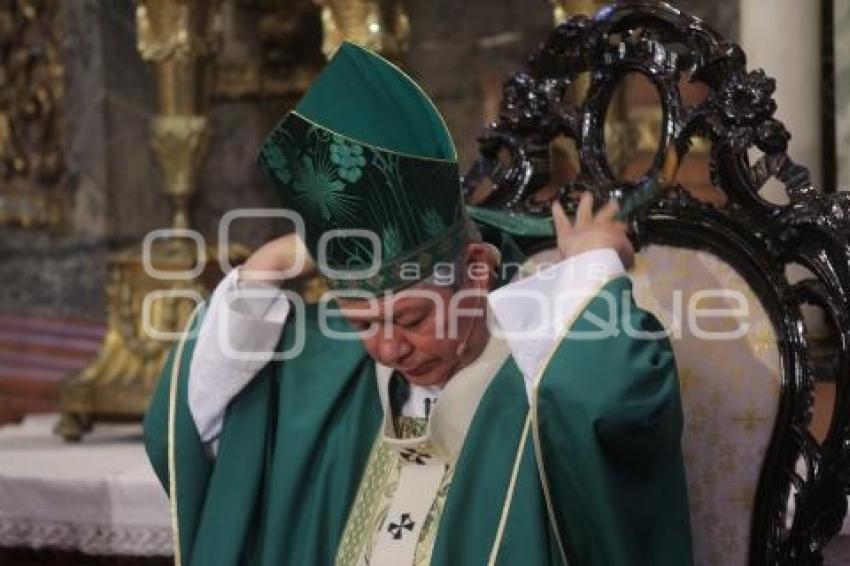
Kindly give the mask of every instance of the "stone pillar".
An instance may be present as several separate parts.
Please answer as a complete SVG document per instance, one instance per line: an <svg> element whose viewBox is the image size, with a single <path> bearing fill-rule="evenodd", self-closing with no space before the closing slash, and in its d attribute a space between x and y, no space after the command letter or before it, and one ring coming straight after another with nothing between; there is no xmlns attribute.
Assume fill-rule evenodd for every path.
<svg viewBox="0 0 850 566"><path fill-rule="evenodd" d="M836 115L836 157L837 171L836 180L838 189L850 191L850 0L834 0L834 15L835 93Z"/></svg>
<svg viewBox="0 0 850 566"><path fill-rule="evenodd" d="M774 98L777 104L776 117L784 123L791 135L788 154L794 161L809 168L813 185L822 188L821 69L821 41L820 3L795 0L749 0L741 3L741 45L747 55L748 69L762 68L778 82ZM828 339L829 332L823 313L818 307L805 306L803 312L810 338L816 341ZM766 199L779 203L788 202L784 189L779 182L771 182L761 193ZM801 266L791 265L788 271L789 277L794 281L810 276Z"/></svg>
<svg viewBox="0 0 850 566"><path fill-rule="evenodd" d="M813 183L819 187L823 181L820 101L821 94L820 11L819 3L795 0L748 0L740 3L740 33L741 45L747 55L749 69L762 68L778 82L775 97L778 107L776 115L792 134L788 152L790 157L810 169Z"/></svg>

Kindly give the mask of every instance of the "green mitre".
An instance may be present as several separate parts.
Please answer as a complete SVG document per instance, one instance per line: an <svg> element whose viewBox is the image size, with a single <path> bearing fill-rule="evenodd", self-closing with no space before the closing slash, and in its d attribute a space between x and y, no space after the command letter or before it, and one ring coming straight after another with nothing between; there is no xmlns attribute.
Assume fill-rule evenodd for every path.
<svg viewBox="0 0 850 566"><path fill-rule="evenodd" d="M463 206L456 153L446 125L422 89L396 66L365 48L347 42L342 45L293 111L289 112L261 146L257 162L283 198L284 205L303 217L305 244L320 266L333 288L363 290L380 293L399 289L430 276L436 263L452 261L466 241L466 218Z"/></svg>

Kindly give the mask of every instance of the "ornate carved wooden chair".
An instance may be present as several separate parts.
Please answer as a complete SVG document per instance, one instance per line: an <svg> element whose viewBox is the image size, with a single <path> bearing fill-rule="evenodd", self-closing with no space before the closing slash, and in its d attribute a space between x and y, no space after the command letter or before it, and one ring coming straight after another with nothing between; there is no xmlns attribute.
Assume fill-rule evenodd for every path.
<svg viewBox="0 0 850 566"><path fill-rule="evenodd" d="M686 422L684 440L697 564L821 564L823 547L838 533L845 515L850 477L850 400L847 386L850 375L850 198L845 194L825 194L811 186L808 171L785 155L789 132L774 118L773 81L761 71L747 71L744 53L701 22L663 3L635 1L612 4L594 18L576 17L558 26L521 71L505 82L500 118L480 137L480 157L465 179L469 202L517 215L548 215L547 201L555 197L570 205L577 190L588 188L601 200L614 196L641 203L629 220L633 238L640 251L633 275L638 303L656 313L671 332L681 377ZM644 177L631 183L619 179L611 163L613 127L606 127L606 114L619 82L635 71L650 80L660 96L660 140ZM837 399L825 439L819 443L809 431L815 367L803 306L818 305L835 340L833 364ZM710 178L720 197L709 204L678 184L660 197L646 181L658 175L670 154L684 158L700 138L709 145ZM701 308L725 308L727 316L691 325L687 315L696 300ZM780 181L786 203L771 203L762 193L771 178ZM708 96L696 104L683 103L683 89L700 83ZM530 237L520 240L530 253L552 246L551 239ZM577 176L571 183L562 173L573 143ZM569 97L583 81L588 82L583 100L570 104ZM808 270L798 281L787 273L792 263ZM719 288L739 292L736 299L715 293ZM720 331L733 332L733 338L711 339Z"/></svg>

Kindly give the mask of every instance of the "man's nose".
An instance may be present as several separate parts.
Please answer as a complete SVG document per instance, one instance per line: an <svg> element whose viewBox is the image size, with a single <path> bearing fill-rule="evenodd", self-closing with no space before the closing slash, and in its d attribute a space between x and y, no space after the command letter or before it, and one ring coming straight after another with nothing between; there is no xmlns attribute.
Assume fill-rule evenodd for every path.
<svg viewBox="0 0 850 566"><path fill-rule="evenodd" d="M378 339L378 354L381 361L386 365L396 365L408 355L412 350L411 344L405 340L397 330L393 329L389 336L385 336L382 331Z"/></svg>

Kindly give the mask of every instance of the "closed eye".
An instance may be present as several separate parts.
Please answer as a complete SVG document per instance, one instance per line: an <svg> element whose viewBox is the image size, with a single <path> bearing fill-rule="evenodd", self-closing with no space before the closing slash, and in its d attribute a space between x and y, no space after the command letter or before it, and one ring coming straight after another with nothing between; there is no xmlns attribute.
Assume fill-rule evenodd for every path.
<svg viewBox="0 0 850 566"><path fill-rule="evenodd" d="M398 325L403 328L408 329L414 328L423 322L427 318L427 314L412 320L398 321L397 322Z"/></svg>
<svg viewBox="0 0 850 566"><path fill-rule="evenodd" d="M359 332L364 332L368 331L372 328L375 323L371 321L350 321L351 325Z"/></svg>

